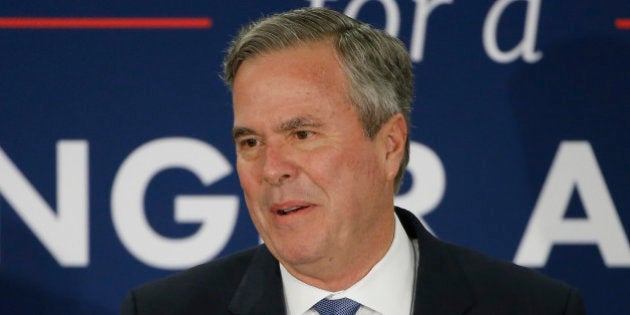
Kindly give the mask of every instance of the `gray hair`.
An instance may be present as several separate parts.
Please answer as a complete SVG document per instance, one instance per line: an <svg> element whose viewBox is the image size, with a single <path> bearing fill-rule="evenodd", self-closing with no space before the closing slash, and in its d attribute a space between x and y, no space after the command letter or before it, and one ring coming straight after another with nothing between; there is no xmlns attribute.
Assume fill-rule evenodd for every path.
<svg viewBox="0 0 630 315"><path fill-rule="evenodd" d="M352 104L358 111L366 137L373 138L387 121L398 112L403 115L408 126L413 94L413 84L412 63L404 45L400 40L366 24L329 9L323 8L303 8L277 14L262 19L245 26L231 43L224 60L223 80L232 89L236 73L243 60L272 51L276 51L293 47L299 44L328 41L332 43L350 83L349 97ZM409 137L407 137L403 159L395 179L395 191L399 190L409 157Z"/></svg>

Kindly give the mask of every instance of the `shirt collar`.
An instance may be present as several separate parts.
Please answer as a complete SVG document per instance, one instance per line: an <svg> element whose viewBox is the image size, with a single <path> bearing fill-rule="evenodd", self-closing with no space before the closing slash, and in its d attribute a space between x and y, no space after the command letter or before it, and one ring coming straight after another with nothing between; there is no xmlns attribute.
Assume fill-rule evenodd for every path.
<svg viewBox="0 0 630 315"><path fill-rule="evenodd" d="M336 299L347 297L381 314L409 314L412 300L415 269L413 245L406 234L399 220L396 215L394 240L384 257L372 268L366 276L346 290L339 292L331 292L311 286L299 280L293 276L280 264L281 273L288 315L302 315L321 299L326 298Z"/></svg>

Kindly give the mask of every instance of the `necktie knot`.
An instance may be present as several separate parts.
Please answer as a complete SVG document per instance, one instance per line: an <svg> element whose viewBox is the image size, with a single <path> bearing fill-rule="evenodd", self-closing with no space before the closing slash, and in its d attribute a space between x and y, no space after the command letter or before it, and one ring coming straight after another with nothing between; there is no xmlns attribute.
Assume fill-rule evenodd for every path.
<svg viewBox="0 0 630 315"><path fill-rule="evenodd" d="M320 315L354 315L360 307L360 304L350 299L346 298L333 300L329 299L323 299L316 303L313 307Z"/></svg>

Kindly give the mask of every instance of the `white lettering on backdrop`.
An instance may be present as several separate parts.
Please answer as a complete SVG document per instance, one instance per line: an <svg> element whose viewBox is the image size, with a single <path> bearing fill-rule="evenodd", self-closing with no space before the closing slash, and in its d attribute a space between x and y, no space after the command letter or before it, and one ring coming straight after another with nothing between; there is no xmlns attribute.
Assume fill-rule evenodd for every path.
<svg viewBox="0 0 630 315"><path fill-rule="evenodd" d="M498 63L508 63L516 61L520 57L528 63L534 63L542 59L542 52L535 49L541 4L541 0L497 0L490 8L483 24L482 37L482 44L489 58ZM501 17L508 6L519 1L527 2L527 6L522 40L509 51L503 51L499 48L497 30ZM453 4L453 0L411 0L416 3L409 53L413 62L421 62L423 58L429 17L438 6L449 4ZM392 36L398 36L401 18L398 2L394 0L378 0L382 5L385 12L385 31ZM344 13L351 17L356 18L364 5L371 1L365 0L349 0ZM327 2L336 2L336 0L310 0L310 7L324 7Z"/></svg>
<svg viewBox="0 0 630 315"><path fill-rule="evenodd" d="M89 204L88 189L88 146L87 141L73 141L68 140L57 142L57 211L50 207L29 181L19 170L4 151L0 147L0 192L18 215L62 267L86 267L89 263L89 243L88 239L89 229L88 210Z"/></svg>
<svg viewBox="0 0 630 315"><path fill-rule="evenodd" d="M607 267L630 267L630 247L617 212L591 145L585 141L563 141L559 147L550 169L515 257L514 261L519 264L532 267L542 267L546 265L552 248L557 244L596 244ZM574 189L578 194L586 214L586 218L564 218Z"/></svg>
<svg viewBox="0 0 630 315"><path fill-rule="evenodd" d="M112 189L111 210L115 229L122 242L135 257L146 264L157 268L170 269L177 269L190 267L211 259L221 251L231 236L236 223L239 207L239 199L236 195L218 196L176 196L174 204L174 221L182 223L201 223L199 230L194 234L185 238L167 238L153 230L146 218L144 203L146 190L151 180L159 173L167 169L178 168L188 170L197 176L204 185L209 185L232 173L232 167L219 151L206 143L188 138L165 138L152 141L139 147L123 162L116 175Z"/></svg>

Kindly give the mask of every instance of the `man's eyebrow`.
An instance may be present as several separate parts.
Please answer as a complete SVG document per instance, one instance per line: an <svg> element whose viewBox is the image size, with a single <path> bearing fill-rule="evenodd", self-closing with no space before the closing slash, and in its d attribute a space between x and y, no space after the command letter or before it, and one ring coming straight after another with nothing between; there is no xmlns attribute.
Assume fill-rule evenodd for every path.
<svg viewBox="0 0 630 315"><path fill-rule="evenodd" d="M303 117L298 117L292 118L284 122L277 127L275 131L283 132L290 131L306 127L311 127L311 128L323 126L321 122L309 117L305 116ZM235 126L232 130L232 138L235 139L245 136L258 134L254 130L246 127Z"/></svg>
<svg viewBox="0 0 630 315"><path fill-rule="evenodd" d="M283 132L290 131L306 127L318 127L322 126L322 123L312 118L308 117L296 117L283 122L277 129L278 131Z"/></svg>
<svg viewBox="0 0 630 315"><path fill-rule="evenodd" d="M237 126L232 129L232 137L233 139L237 139L244 136L256 134L256 132L249 128L243 127L239 127Z"/></svg>

